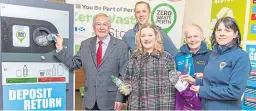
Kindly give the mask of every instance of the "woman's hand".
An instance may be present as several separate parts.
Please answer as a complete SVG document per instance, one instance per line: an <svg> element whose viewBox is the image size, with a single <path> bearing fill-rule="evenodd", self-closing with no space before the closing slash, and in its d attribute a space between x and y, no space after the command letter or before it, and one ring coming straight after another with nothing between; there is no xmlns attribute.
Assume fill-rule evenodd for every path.
<svg viewBox="0 0 256 111"><path fill-rule="evenodd" d="M203 79L204 75L203 73L196 73L194 74L197 78L202 79Z"/></svg>
<svg viewBox="0 0 256 111"><path fill-rule="evenodd" d="M198 95L200 87L201 86L197 86L193 85L190 87L190 91L191 90L197 93Z"/></svg>
<svg viewBox="0 0 256 111"><path fill-rule="evenodd" d="M131 85L126 84L125 86L122 86L119 88L120 92L121 93L125 95L126 96L130 94L132 90Z"/></svg>
<svg viewBox="0 0 256 111"><path fill-rule="evenodd" d="M179 78L190 83L191 84L195 84L196 80L191 76L187 74L185 75L183 75L179 76Z"/></svg>

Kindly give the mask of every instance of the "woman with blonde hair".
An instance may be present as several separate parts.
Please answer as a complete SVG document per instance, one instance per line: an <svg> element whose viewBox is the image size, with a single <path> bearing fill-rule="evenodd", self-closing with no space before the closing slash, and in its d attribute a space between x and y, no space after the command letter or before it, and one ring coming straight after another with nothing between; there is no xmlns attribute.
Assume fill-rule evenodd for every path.
<svg viewBox="0 0 256 111"><path fill-rule="evenodd" d="M123 80L132 87L132 91L127 94L124 90L120 90L120 92L128 96L128 110L170 110L174 109L175 99L174 101L175 95L175 90L174 86L178 79L178 75L176 71L175 60L166 52L164 52L162 38L158 29L155 25L147 24L142 26L138 33L136 35L136 49L133 53L128 63L127 68L126 75Z"/></svg>

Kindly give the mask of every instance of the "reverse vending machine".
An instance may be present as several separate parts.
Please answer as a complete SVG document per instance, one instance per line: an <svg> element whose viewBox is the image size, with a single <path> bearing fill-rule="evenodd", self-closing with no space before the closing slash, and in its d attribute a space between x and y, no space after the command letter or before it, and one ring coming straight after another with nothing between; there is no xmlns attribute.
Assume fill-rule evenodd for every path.
<svg viewBox="0 0 256 111"><path fill-rule="evenodd" d="M50 34L60 34L64 39L64 46L68 47L69 53L73 53L73 14L74 10L73 5L67 4L49 2L42 0L0 0L0 34L1 38L0 53L1 80L0 91L0 110L73 110L73 72L68 70L53 54L55 53L55 43Z"/></svg>

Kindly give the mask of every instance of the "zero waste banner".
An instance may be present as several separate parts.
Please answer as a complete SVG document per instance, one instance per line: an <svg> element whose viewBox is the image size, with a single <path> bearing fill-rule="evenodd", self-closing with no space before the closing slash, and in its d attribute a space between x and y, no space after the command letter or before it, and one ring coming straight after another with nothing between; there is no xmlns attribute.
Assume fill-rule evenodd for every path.
<svg viewBox="0 0 256 111"><path fill-rule="evenodd" d="M106 3L106 0L66 0L67 3L74 4L75 10L74 8L75 13L74 22L75 26L74 27L75 33L74 38L76 51L78 50L82 41L90 37L95 36L92 25L93 17L98 13L104 13L110 16L111 22L111 27L110 31L113 36L121 39L128 29L132 29L137 22L134 13L134 9L136 2L141 0L108 0ZM185 0L143 0L149 3L151 7L151 11L150 22L155 24L161 27L169 36L172 40L178 49L181 45L183 19L185 3Z"/></svg>

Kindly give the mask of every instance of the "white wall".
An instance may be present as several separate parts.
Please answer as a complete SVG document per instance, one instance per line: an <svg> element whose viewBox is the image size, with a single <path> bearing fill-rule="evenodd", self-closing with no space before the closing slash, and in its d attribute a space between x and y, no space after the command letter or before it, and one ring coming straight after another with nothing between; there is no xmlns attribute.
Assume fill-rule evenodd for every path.
<svg viewBox="0 0 256 111"><path fill-rule="evenodd" d="M198 25L201 26L204 32L204 37L209 37L209 31L208 33L210 21L211 11L212 0L186 0L185 7L184 19L183 24L183 33L184 31L184 27L189 24L191 24L193 23ZM182 35L182 37L184 37L184 33Z"/></svg>

